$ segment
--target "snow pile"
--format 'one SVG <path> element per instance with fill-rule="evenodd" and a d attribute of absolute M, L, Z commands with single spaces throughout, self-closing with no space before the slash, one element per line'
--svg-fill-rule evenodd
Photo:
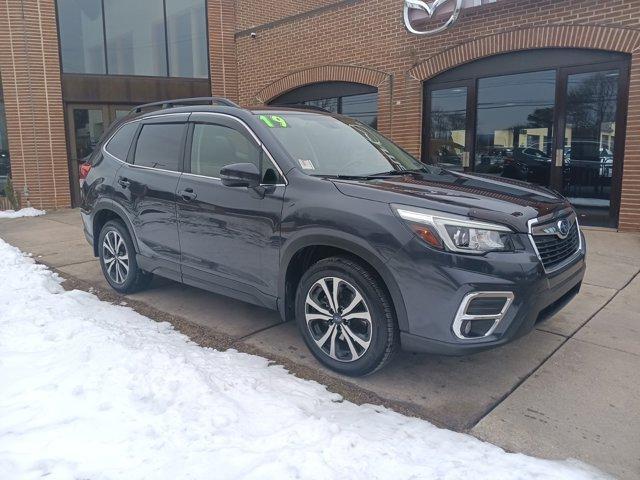
<path fill-rule="evenodd" d="M 210 478 L 287 479 L 291 478 L 392 479 L 415 478 L 442 479 L 597 479 L 605 476 L 579 463 L 545 461 L 505 451 L 466 435 L 436 428 L 425 421 L 409 418 L 378 407 L 354 405 L 327 391 L 321 384 L 296 378 L 278 366 L 271 366 L 266 359 L 233 351 L 221 352 L 197 346 L 166 323 L 157 323 L 127 308 L 106 303 L 83 291 L 64 292 L 57 276 L 0 239 L 0 365 L 0 478 L 5 479 L 186 479 Z"/>
<path fill-rule="evenodd" d="M 31 217 L 45 215 L 46 212 L 44 210 L 40 210 L 30 207 L 26 208 L 23 208 L 19 210 L 0 210 L 0 219 L 7 218 L 14 219 L 12 218 Z"/>

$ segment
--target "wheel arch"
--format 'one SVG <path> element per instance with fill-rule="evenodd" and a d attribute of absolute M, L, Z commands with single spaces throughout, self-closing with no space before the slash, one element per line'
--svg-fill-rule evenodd
<path fill-rule="evenodd" d="M 310 235 L 297 239 L 289 244 L 282 252 L 280 274 L 278 282 L 278 309 L 283 321 L 294 319 L 295 301 L 295 295 L 298 283 L 304 272 L 317 261 L 334 256 L 340 255 L 352 257 L 372 270 L 382 282 L 389 295 L 394 308 L 400 329 L 405 331 L 408 327 L 407 315 L 401 291 L 393 276 L 377 253 L 361 240 L 356 237 L 347 238 L 324 233 Z"/>
<path fill-rule="evenodd" d="M 136 252 L 139 252 L 138 242 L 131 222 L 123 207 L 111 200 L 106 199 L 95 206 L 92 218 L 93 246 L 94 256 L 98 257 L 99 251 L 98 247 L 100 232 L 103 226 L 110 220 L 120 220 L 128 230 L 134 245 Z"/>

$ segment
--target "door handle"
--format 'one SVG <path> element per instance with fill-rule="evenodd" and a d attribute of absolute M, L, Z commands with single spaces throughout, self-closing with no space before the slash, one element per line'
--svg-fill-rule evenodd
<path fill-rule="evenodd" d="M 179 192 L 179 195 L 187 202 L 194 200 L 198 197 L 197 196 L 196 192 L 195 194 L 192 188 L 187 188 Z"/>
<path fill-rule="evenodd" d="M 119 177 L 118 182 L 118 184 L 124 188 L 128 188 L 130 186 L 130 182 L 127 178 L 121 177 Z"/>

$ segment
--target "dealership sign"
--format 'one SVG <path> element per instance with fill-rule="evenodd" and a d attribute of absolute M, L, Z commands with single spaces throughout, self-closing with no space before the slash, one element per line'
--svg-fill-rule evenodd
<path fill-rule="evenodd" d="M 457 19 L 463 6 L 463 0 L 437 0 L 429 3 L 419 0 L 405 0 L 403 13 L 404 23 L 408 31 L 417 35 L 425 35 L 434 34 L 443 31 L 451 26 Z M 430 29 L 415 28 L 415 24 L 423 24 L 430 19 L 437 17 L 445 18 L 440 14 L 446 14 L 448 19 L 434 28 Z"/>

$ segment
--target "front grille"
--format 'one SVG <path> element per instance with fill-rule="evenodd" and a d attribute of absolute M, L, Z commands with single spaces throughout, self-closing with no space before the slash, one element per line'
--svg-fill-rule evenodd
<path fill-rule="evenodd" d="M 577 222 L 573 221 L 569 233 L 566 238 L 562 239 L 555 235 L 534 235 L 533 238 L 541 260 L 546 270 L 552 269 L 571 257 L 578 249 L 580 244 L 579 231 Z"/>

